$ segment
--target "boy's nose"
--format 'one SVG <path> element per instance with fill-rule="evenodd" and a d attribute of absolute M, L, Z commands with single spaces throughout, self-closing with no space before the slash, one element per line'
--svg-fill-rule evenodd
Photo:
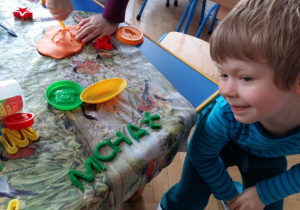
<path fill-rule="evenodd" d="M 235 82 L 231 80 L 226 80 L 228 81 L 220 81 L 219 86 L 219 91 L 222 96 L 226 98 L 227 97 L 236 97 L 238 96 L 238 92 L 236 83 Z"/>

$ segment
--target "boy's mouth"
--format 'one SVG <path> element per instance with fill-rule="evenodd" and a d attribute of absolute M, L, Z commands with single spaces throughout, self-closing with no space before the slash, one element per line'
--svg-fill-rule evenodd
<path fill-rule="evenodd" d="M 233 112 L 243 111 L 251 106 L 239 106 L 231 105 L 231 108 Z"/>

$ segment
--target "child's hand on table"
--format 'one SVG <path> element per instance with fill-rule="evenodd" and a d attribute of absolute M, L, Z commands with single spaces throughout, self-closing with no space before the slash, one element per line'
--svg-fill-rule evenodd
<path fill-rule="evenodd" d="M 93 43 L 96 43 L 96 39 L 99 38 L 104 35 L 112 35 L 117 29 L 119 25 L 119 23 L 117 23 L 111 22 L 103 18 L 102 15 L 95 15 L 83 20 L 78 25 L 82 26 L 78 31 L 75 38 L 78 40 L 80 40 L 85 43 L 89 41 L 94 39 Z"/>
<path fill-rule="evenodd" d="M 255 185 L 244 190 L 242 194 L 239 195 L 233 199 L 227 202 L 231 210 L 263 210 L 265 206 L 260 199 L 257 193 Z"/>

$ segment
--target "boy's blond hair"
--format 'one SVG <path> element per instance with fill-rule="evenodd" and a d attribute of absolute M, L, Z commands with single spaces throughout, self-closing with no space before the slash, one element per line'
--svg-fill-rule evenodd
<path fill-rule="evenodd" d="M 271 66 L 274 71 L 274 81 L 276 85 L 282 89 L 290 89 L 300 72 L 300 0 L 241 0 L 220 24 L 213 33 L 210 40 L 211 48 L 211 56 L 213 60 L 219 63 L 223 62 L 228 58 L 240 59 L 245 61 L 263 59 L 262 62 L 266 62 Z"/>

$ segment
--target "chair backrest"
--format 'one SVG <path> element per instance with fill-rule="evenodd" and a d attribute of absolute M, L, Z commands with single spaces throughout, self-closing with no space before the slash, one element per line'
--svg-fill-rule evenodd
<path fill-rule="evenodd" d="M 205 41 L 189 35 L 178 32 L 171 32 L 164 36 L 164 38 L 159 43 L 182 60 L 210 79 L 218 83 L 219 79 L 219 74 L 215 65 L 210 56 L 210 48 L 209 43 Z"/>

